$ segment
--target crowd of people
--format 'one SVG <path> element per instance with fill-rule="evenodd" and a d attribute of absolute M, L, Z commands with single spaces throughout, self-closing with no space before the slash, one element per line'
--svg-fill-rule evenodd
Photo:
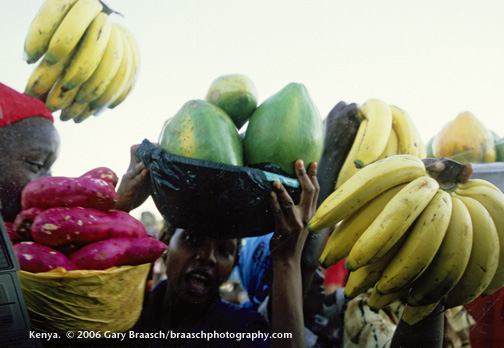
<path fill-rule="evenodd" d="M 274 231 L 265 235 L 245 238 L 215 239 L 194 231 L 175 226 L 166 221 L 162 230 L 151 232 L 169 246 L 151 274 L 151 283 L 140 318 L 131 330 L 144 333 L 173 332 L 182 334 L 173 339 L 129 339 L 122 341 L 122 345 L 136 347 L 396 347 L 470 347 L 469 334 L 472 318 L 460 307 L 457 312 L 441 309 L 412 327 L 400 320 L 400 302 L 376 313 L 366 309 L 366 293 L 352 300 L 344 298 L 345 268 L 338 269 L 338 282 L 328 283 L 318 260 L 329 234 L 329 229 L 313 234 L 308 233 L 307 224 L 321 200 L 321 186 L 333 184 L 319 181 L 317 174 L 318 163 L 311 163 L 306 167 L 302 160 L 297 160 L 294 165 L 302 191 L 300 200 L 297 205 L 280 182 L 272 182 L 270 204 L 275 223 Z M 0 83 L 0 161 L 5 165 L 0 174 L 0 191 L 1 213 L 5 221 L 12 222 L 19 210 L 21 190 L 29 181 L 51 174 L 51 167 L 58 155 L 59 138 L 51 112 L 39 101 Z M 117 188 L 121 198 L 117 209 L 129 212 L 142 204 L 149 197 L 149 190 L 145 183 L 149 173 L 135 154 L 138 144 L 130 147 L 131 161 Z M 221 286 L 231 278 L 237 279 L 246 296 L 232 303 L 223 299 Z M 226 337 L 210 340 L 196 337 L 199 332 L 226 332 L 243 334 L 243 339 Z M 333 152 L 335 144 L 325 144 L 324 153 Z M 325 120 L 326 133 L 333 131 L 330 120 Z M 107 340 L 91 342 L 92 346 L 107 345 Z M 268 339 L 260 339 L 248 334 L 260 334 Z M 330 157 L 322 155 L 321 161 Z M 322 163 L 327 167 L 332 163 Z"/>

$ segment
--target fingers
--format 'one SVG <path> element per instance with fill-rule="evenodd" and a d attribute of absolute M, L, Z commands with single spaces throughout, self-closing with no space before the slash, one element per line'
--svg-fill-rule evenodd
<path fill-rule="evenodd" d="M 282 207 L 281 203 L 281 196 L 286 194 L 286 193 L 282 185 L 278 182 L 273 182 L 272 187 L 273 185 L 273 190 L 270 197 L 270 204 L 272 212 L 275 222 L 275 231 L 287 229 L 287 224 Z M 292 208 L 293 204 L 289 205 L 284 196 L 282 200 L 286 206 L 286 210 Z"/>
<path fill-rule="evenodd" d="M 443 162 L 436 158 L 424 158 L 426 159 L 422 159 L 427 170 L 431 171 L 432 172 L 441 172 L 445 169 L 445 165 Z"/>
<path fill-rule="evenodd" d="M 320 189 L 317 178 L 317 162 L 312 162 L 309 167 L 307 173 L 304 164 L 303 160 L 297 160 L 295 164 L 297 176 L 302 188 L 301 196 L 299 204 L 307 213 L 316 207 L 316 203 L 318 198 L 318 194 Z"/>

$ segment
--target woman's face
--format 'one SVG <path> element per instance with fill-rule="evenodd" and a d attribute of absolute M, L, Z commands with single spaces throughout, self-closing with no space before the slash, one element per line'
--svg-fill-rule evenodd
<path fill-rule="evenodd" d="M 12 222 L 21 209 L 21 192 L 25 185 L 31 181 L 42 177 L 50 175 L 50 169 L 57 157 L 60 142 L 58 134 L 54 126 L 50 120 L 42 117 L 32 117 L 17 122 L 0 129 L 0 164 L 2 168 L 0 171 L 0 200 L 2 207 L 1 209 L 3 220 Z"/>
<path fill-rule="evenodd" d="M 171 238 L 165 260 L 167 268 L 166 273 L 170 291 L 180 300 L 184 302 L 197 303 L 207 303 L 213 300 L 218 293 L 219 286 L 228 278 L 235 264 L 237 248 L 237 239 L 215 239 L 196 234 L 187 230 L 177 229 Z"/>

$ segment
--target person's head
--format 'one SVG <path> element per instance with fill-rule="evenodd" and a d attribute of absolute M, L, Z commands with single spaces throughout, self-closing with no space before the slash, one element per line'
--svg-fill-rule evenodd
<path fill-rule="evenodd" d="M 160 239 L 169 245 L 164 257 L 167 269 L 166 273 L 169 290 L 178 301 L 196 304 L 208 304 L 218 295 L 220 286 L 229 276 L 238 259 L 240 239 L 216 239 L 184 229 L 176 228 L 167 228 Z"/>
<path fill-rule="evenodd" d="M 20 93 L 0 83 L 0 164 L 2 168 L 0 172 L 0 195 L 1 213 L 4 220 L 12 222 L 17 214 L 21 211 L 21 192 L 25 185 L 31 181 L 50 174 L 50 169 L 57 157 L 60 140 L 53 123 L 52 113 L 46 108 L 43 102 Z"/>

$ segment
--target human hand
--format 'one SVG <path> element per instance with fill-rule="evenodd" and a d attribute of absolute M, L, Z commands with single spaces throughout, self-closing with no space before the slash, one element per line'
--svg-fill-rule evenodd
<path fill-rule="evenodd" d="M 274 182 L 270 203 L 275 221 L 275 231 L 273 236 L 270 241 L 270 249 L 273 260 L 300 260 L 304 244 L 308 234 L 307 224 L 316 211 L 319 188 L 317 177 L 317 162 L 311 163 L 307 173 L 303 160 L 297 160 L 295 164 L 296 173 L 302 189 L 300 200 L 298 205 L 294 205 L 293 200 L 280 182 Z"/>
<path fill-rule="evenodd" d="M 136 155 L 136 152 L 140 145 L 139 143 L 130 147 L 130 163 L 126 172 L 122 177 L 117 191 L 120 197 L 120 199 L 116 209 L 128 212 L 134 209 L 143 203 L 148 197 L 150 193 L 146 184 L 147 183 L 148 171 L 144 164 L 140 161 Z"/>

